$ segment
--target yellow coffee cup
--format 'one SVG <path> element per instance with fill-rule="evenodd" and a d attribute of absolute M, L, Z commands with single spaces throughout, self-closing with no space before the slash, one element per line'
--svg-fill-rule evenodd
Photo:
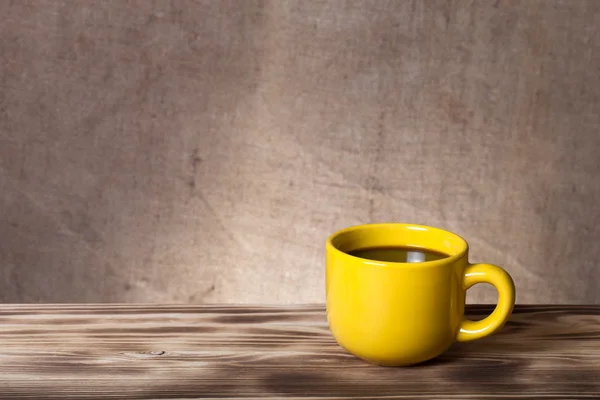
<path fill-rule="evenodd" d="M 508 319 L 514 307 L 515 291 L 513 280 L 507 272 L 497 266 L 489 264 L 470 264 L 468 260 L 468 243 L 459 236 L 441 229 L 416 224 L 384 223 L 362 225 L 346 228 L 331 235 L 326 241 L 326 293 L 327 319 L 331 331 L 338 344 L 352 354 L 371 363 L 386 366 L 403 366 L 420 363 L 438 356 L 447 350 L 454 341 L 468 341 L 482 338 L 492 334 L 502 327 Z M 478 283 L 490 283 L 498 290 L 498 303 L 491 315 L 479 321 L 471 321 L 464 318 L 466 290 Z"/>

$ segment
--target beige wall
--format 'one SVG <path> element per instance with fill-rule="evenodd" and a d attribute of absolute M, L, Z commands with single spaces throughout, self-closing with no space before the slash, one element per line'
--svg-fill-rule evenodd
<path fill-rule="evenodd" d="M 328 234 L 347 225 L 375 221 L 408 221 L 444 227 L 465 236 L 472 246 L 471 260 L 498 263 L 516 277 L 519 303 L 600 303 L 600 208 L 600 1 L 197 1 L 0 1 L 0 302 L 245 302 L 268 303 L 323 302 L 323 242 Z M 495 301 L 494 292 L 480 289 L 470 294 L 470 301 Z"/>

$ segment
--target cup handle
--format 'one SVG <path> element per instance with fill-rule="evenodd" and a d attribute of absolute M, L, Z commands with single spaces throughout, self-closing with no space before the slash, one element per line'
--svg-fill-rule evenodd
<path fill-rule="evenodd" d="M 463 319 L 457 337 L 457 341 L 462 342 L 479 339 L 490 335 L 496 332 L 506 323 L 510 316 L 514 307 L 515 299 L 515 290 L 514 283 L 510 275 L 500 267 L 490 264 L 472 264 L 466 267 L 463 283 L 466 290 L 478 283 L 488 283 L 494 286 L 498 293 L 498 302 L 493 312 L 487 317 L 479 321 L 472 321 L 467 319 Z"/>

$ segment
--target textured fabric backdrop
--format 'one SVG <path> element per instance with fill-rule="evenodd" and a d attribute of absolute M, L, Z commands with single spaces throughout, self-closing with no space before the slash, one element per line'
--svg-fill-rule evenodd
<path fill-rule="evenodd" d="M 401 221 L 434 225 L 457 232 L 471 242 L 471 261 L 497 263 L 515 276 L 518 303 L 600 303 L 600 249 L 600 1 L 275 1 L 14 1 L 0 0 L 0 302 L 222 302 L 291 303 L 324 301 L 324 242 L 328 234 L 342 227 L 366 222 Z M 495 301 L 495 291 L 478 289 L 469 294 L 469 301 Z"/>

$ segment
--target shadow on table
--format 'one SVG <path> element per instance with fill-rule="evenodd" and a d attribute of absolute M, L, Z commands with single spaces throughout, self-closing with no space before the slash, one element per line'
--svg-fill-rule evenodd
<path fill-rule="evenodd" d="M 226 346 L 217 352 L 202 348 L 201 352 L 161 357 L 162 366 L 169 365 L 177 374 L 171 377 L 167 375 L 145 382 L 146 387 L 144 395 L 151 394 L 156 398 L 243 397 L 349 397 L 372 398 L 376 397 L 491 398 L 500 393 L 508 397 L 521 398 L 539 398 L 540 390 L 557 398 L 571 392 L 587 397 L 597 392 L 600 372 L 588 367 L 595 364 L 594 355 L 578 357 L 574 344 L 591 337 L 596 340 L 598 320 L 595 309 L 581 307 L 520 307 L 512 316 L 510 320 L 497 334 L 476 341 L 456 343 L 442 356 L 416 366 L 403 368 L 391 368 L 372 365 L 352 356 L 337 346 L 325 328 L 309 341 L 258 342 L 254 348 L 238 353 L 235 347 L 230 349 Z M 479 319 L 489 314 L 491 307 L 469 308 L 467 316 L 472 319 Z M 132 392 L 129 399 L 144 398 L 140 392 Z M 145 360 L 145 369 L 150 361 Z"/>

